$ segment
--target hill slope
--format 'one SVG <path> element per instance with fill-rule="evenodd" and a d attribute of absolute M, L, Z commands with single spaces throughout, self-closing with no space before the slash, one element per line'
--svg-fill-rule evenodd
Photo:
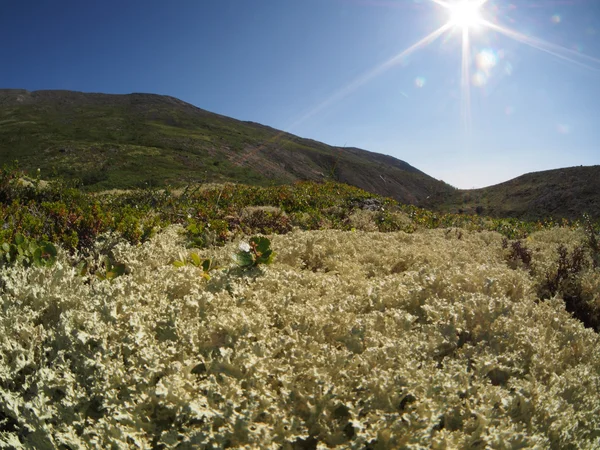
<path fill-rule="evenodd" d="M 551 217 L 577 219 L 585 212 L 596 218 L 600 218 L 600 165 L 575 167 L 529 173 L 500 184 L 480 189 L 442 192 L 427 199 L 421 206 L 449 212 L 479 213 L 495 217 L 515 217 L 527 220 L 537 220 Z"/>
<path fill-rule="evenodd" d="M 209 112 L 172 97 L 149 94 L 114 95 L 59 91 L 0 90 L 0 165 L 17 159 L 21 167 L 28 170 L 40 168 L 44 174 L 52 173 L 82 180 L 90 189 L 123 188 L 149 185 L 176 184 L 204 181 L 232 181 L 253 184 L 289 183 L 299 180 L 318 180 L 332 179 L 354 185 L 369 191 L 394 198 L 403 203 L 419 204 L 428 196 L 452 191 L 451 187 L 433 178 L 404 162 L 391 157 L 353 148 L 341 148 L 302 138 L 251 122 L 244 122 Z"/>

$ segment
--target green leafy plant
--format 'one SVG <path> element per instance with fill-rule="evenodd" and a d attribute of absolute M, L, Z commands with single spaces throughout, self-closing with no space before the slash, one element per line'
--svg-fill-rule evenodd
<path fill-rule="evenodd" d="M 271 241 L 265 237 L 252 237 L 249 241 L 249 243 L 241 242 L 238 253 L 235 256 L 236 261 L 239 266 L 243 268 L 248 268 L 255 267 L 261 264 L 271 264 L 276 253 L 271 248 Z"/>
<path fill-rule="evenodd" d="M 125 264 L 114 261 L 107 257 L 105 260 L 105 272 L 96 272 L 97 277 L 101 280 L 105 280 L 112 281 L 120 276 L 124 275 L 126 272 L 126 266 Z"/>
<path fill-rule="evenodd" d="M 229 233 L 229 227 L 227 221 L 220 219 L 215 219 L 205 222 L 197 221 L 193 220 L 189 220 L 186 229 L 190 247 L 204 248 L 213 245 L 221 245 L 228 240 Z"/>
<path fill-rule="evenodd" d="M 210 280 L 210 272 L 219 268 L 211 258 L 203 259 L 196 253 L 192 252 L 189 257 L 182 260 L 177 260 L 172 263 L 176 267 L 183 267 L 188 265 L 192 265 L 202 270 L 201 276 L 207 280 Z"/>
<path fill-rule="evenodd" d="M 2 251 L 2 258 L 6 263 L 11 264 L 20 263 L 27 267 L 31 266 L 42 267 L 50 267 L 56 262 L 57 250 L 55 246 L 51 243 L 46 241 L 38 241 L 28 239 L 21 234 L 16 234 L 12 243 L 4 242 L 1 247 Z"/>
<path fill-rule="evenodd" d="M 49 267 L 53 265 L 56 261 L 57 252 L 56 248 L 52 243 L 43 241 L 36 244 L 38 245 L 33 254 L 33 262 L 35 266 L 42 267 Z"/>

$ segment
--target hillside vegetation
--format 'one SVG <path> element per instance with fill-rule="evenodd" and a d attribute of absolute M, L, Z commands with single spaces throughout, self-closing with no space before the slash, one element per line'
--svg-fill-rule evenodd
<path fill-rule="evenodd" d="M 600 225 L 585 217 L 579 222 L 535 222 L 433 213 L 338 183 L 303 183 L 262 188 L 238 185 L 196 186 L 176 192 L 149 189 L 109 194 L 89 194 L 63 183 L 24 182 L 22 174 L 6 170 L 0 180 L 0 336 L 0 448 L 52 449 L 57 448 L 345 448 L 368 449 L 407 448 L 599 448 L 600 431 Z"/>
<path fill-rule="evenodd" d="M 302 181 L 335 181 L 349 184 L 405 204 L 411 204 L 441 212 L 479 214 L 500 218 L 511 217 L 527 220 L 578 219 L 585 213 L 600 219 L 600 166 L 568 168 L 527 174 L 504 183 L 482 189 L 459 190 L 433 178 L 407 163 L 392 157 L 351 147 L 337 147 L 306 139 L 252 122 L 244 122 L 203 110 L 173 97 L 150 94 L 111 95 L 63 91 L 29 91 L 0 89 L 0 166 L 18 160 L 22 168 L 32 174 L 39 168 L 46 177 L 63 177 L 78 181 L 85 190 L 94 191 L 117 188 L 124 189 L 168 186 L 184 186 L 189 183 L 232 182 L 263 186 L 286 184 Z"/>
<path fill-rule="evenodd" d="M 600 166 L 590 166 L 588 167 L 574 167 L 531 173 L 516 178 L 500 184 L 480 189 L 439 192 L 425 201 L 422 206 L 439 210 L 445 212 L 479 214 L 497 217 L 513 217 L 525 220 L 538 220 L 552 217 L 557 218 L 578 219 L 584 212 L 596 218 L 600 218 Z"/>
<path fill-rule="evenodd" d="M 172 97 L 149 94 L 114 95 L 59 91 L 0 90 L 0 166 L 18 160 L 22 168 L 33 174 L 39 167 L 42 172 L 79 180 L 87 190 L 172 185 L 178 186 L 196 182 L 234 182 L 258 185 L 287 184 L 297 181 L 335 181 L 347 183 L 378 194 L 391 197 L 403 203 L 417 204 L 433 193 L 449 191 L 453 188 L 398 159 L 354 148 L 341 148 L 302 138 L 252 122 L 244 122 L 206 111 Z"/>

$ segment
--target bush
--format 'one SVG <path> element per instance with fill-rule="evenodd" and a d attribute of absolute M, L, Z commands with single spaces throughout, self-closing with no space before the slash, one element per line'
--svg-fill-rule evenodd
<path fill-rule="evenodd" d="M 510 243 L 510 250 L 507 256 L 507 261 L 509 262 L 509 266 L 514 269 L 520 265 L 529 270 L 532 260 L 532 252 L 525 246 L 521 240 L 517 240 Z M 502 245 L 503 249 L 508 249 L 509 245 L 507 238 L 503 238 Z"/>
<path fill-rule="evenodd" d="M 585 269 L 589 267 L 583 246 L 577 246 L 569 253 L 566 247 L 561 243 L 557 248 L 558 257 L 554 269 L 548 270 L 545 275 L 545 281 L 538 286 L 538 294 L 541 298 L 545 299 L 560 295 L 564 300 L 566 309 L 576 318 L 582 322 L 585 326 L 600 331 L 600 305 L 595 305 L 591 303 L 583 296 L 582 283 L 582 275 Z"/>
<path fill-rule="evenodd" d="M 292 230 L 291 222 L 287 215 L 281 209 L 276 207 L 253 206 L 251 207 L 246 207 L 241 210 L 239 221 L 239 225 L 242 231 L 246 234 L 251 234 L 255 233 L 264 234 L 284 234 Z"/>
<path fill-rule="evenodd" d="M 57 250 L 52 243 L 44 241 L 37 241 L 28 239 L 20 234 L 16 234 L 12 243 L 4 241 L 1 246 L 2 253 L 0 253 L 0 265 L 5 264 L 20 264 L 26 267 L 34 266 L 41 267 L 47 267 L 51 266 L 56 262 Z"/>

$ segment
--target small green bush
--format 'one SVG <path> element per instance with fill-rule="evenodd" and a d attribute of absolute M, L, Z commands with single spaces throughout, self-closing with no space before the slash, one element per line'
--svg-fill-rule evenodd
<path fill-rule="evenodd" d="M 26 267 L 34 266 L 39 267 L 47 267 L 51 266 L 56 262 L 57 250 L 55 246 L 51 243 L 46 241 L 39 241 L 27 239 L 21 234 L 16 234 L 12 243 L 6 242 L 2 243 L 1 250 L 2 248 L 1 259 L 5 264 L 21 264 Z"/>
<path fill-rule="evenodd" d="M 248 268 L 255 267 L 262 264 L 268 264 L 272 263 L 275 254 L 271 248 L 271 241 L 265 237 L 252 237 L 249 242 L 240 244 L 240 249 L 236 256 L 236 263 L 242 268 Z"/>
<path fill-rule="evenodd" d="M 110 258 L 106 256 L 104 263 L 104 270 L 96 272 L 96 276 L 101 280 L 105 280 L 112 281 L 121 276 L 125 274 L 127 269 L 125 264 L 114 261 Z"/>
<path fill-rule="evenodd" d="M 181 260 L 177 260 L 172 263 L 176 267 L 183 267 L 189 265 L 193 265 L 201 270 L 201 275 L 205 280 L 210 280 L 210 272 L 219 268 L 215 265 L 214 261 L 209 258 L 203 259 L 196 253 L 192 252 L 188 257 Z"/>

